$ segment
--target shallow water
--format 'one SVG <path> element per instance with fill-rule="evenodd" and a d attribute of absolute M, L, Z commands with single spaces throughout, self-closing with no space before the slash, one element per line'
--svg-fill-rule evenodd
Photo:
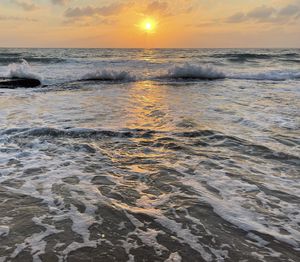
<path fill-rule="evenodd" d="M 73 50 L 0 49 L 0 75 L 4 76 L 10 73 L 39 76 L 47 87 L 31 89 L 0 90 L 0 261 L 84 261 L 88 259 L 108 261 L 298 261 L 300 252 L 300 147 L 299 132 L 300 64 L 295 60 L 300 59 L 300 50 L 87 50 L 83 49 Z M 25 58 L 31 66 L 9 65 Z M 76 81 L 87 77 L 93 81 Z"/>

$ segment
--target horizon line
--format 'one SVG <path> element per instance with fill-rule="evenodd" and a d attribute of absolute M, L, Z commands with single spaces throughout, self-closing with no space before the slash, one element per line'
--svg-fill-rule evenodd
<path fill-rule="evenodd" d="M 13 47 L 5 46 L 0 46 L 0 49 L 300 49 L 300 45 L 299 47 L 32 47 L 12 46 Z"/>

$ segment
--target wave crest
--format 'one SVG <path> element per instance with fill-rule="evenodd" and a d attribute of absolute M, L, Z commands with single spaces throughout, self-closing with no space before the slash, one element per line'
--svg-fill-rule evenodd
<path fill-rule="evenodd" d="M 180 66 L 176 66 L 168 70 L 168 71 L 167 75 L 163 76 L 163 78 L 178 79 L 188 79 L 209 80 L 222 79 L 227 78 L 225 74 L 214 67 L 207 65 L 203 66 L 199 65 L 195 65 L 187 63 L 183 64 L 185 65 Z"/>
<path fill-rule="evenodd" d="M 137 80 L 135 79 L 137 78 L 129 73 L 130 72 L 125 71 L 121 71 L 109 70 L 103 69 L 105 70 L 97 70 L 86 74 L 81 77 L 80 80 L 85 81 L 123 81 L 128 82 Z"/>
<path fill-rule="evenodd" d="M 29 64 L 26 60 L 23 59 L 22 58 L 21 63 L 13 63 L 8 65 L 8 71 L 6 75 L 3 76 L 6 78 L 16 78 L 29 79 L 33 79 L 37 80 L 42 81 L 42 77 L 38 74 L 34 72 Z"/>

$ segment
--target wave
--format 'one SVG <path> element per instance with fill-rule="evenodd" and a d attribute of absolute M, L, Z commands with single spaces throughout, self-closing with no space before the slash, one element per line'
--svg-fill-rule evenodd
<path fill-rule="evenodd" d="M 22 59 L 21 62 L 22 63 L 13 63 L 8 65 L 8 72 L 2 77 L 9 78 L 16 78 L 29 79 L 33 79 L 37 80 L 42 81 L 42 77 L 38 74 L 33 71 L 31 67 L 26 60 Z"/>
<path fill-rule="evenodd" d="M 283 163 L 287 163 L 291 165 L 298 165 L 300 158 L 296 155 L 280 151 L 276 151 L 263 145 L 256 144 L 250 141 L 234 136 L 230 136 L 214 130 L 207 129 L 182 132 L 168 132 L 145 129 L 132 129 L 110 130 L 101 129 L 79 128 L 68 128 L 62 129 L 47 127 L 36 127 L 34 128 L 15 128 L 0 130 L 0 137 L 5 136 L 11 138 L 47 137 L 58 138 L 85 138 L 90 139 L 113 138 L 150 138 L 158 134 L 168 139 L 165 145 L 161 139 L 157 143 L 153 143 L 153 146 L 158 147 L 162 146 L 166 148 L 177 150 L 184 150 L 184 146 L 175 143 L 176 141 L 171 141 L 173 143 L 169 143 L 171 138 L 186 138 L 191 139 L 200 138 L 204 146 L 217 146 L 227 148 L 239 153 L 253 157 L 258 157 L 266 159 L 272 159 Z"/>
<path fill-rule="evenodd" d="M 4 52 L 0 52 L 0 58 L 5 57 L 17 57 L 21 56 L 21 53 L 12 53 Z"/>
<path fill-rule="evenodd" d="M 202 66 L 200 65 L 195 65 L 187 63 L 183 64 L 185 65 L 180 66 L 176 66 L 168 70 L 167 74 L 160 77 L 160 78 L 173 79 L 177 80 L 179 79 L 188 80 L 186 79 L 197 80 L 211 80 L 222 79 L 227 78 L 225 74 L 214 67 L 209 65 Z"/>
<path fill-rule="evenodd" d="M 295 57 L 299 57 L 300 55 L 299 53 L 291 52 L 289 53 L 275 53 L 271 54 L 261 53 L 228 53 L 216 54 L 212 55 L 212 57 L 217 58 L 224 58 L 229 60 L 230 61 L 238 61 L 257 60 L 265 60 L 277 58 L 282 58 Z"/>
<path fill-rule="evenodd" d="M 176 66 L 168 70 L 168 73 L 159 77 L 159 79 L 164 79 L 187 80 L 207 80 L 230 79 L 250 80 L 263 81 L 282 81 L 300 79 L 300 71 L 278 71 L 278 70 L 266 72 L 252 73 L 247 74 L 243 73 L 240 74 L 236 73 L 227 73 L 223 72 L 216 68 L 210 65 L 205 66 L 197 65 L 193 65 L 187 63 L 181 66 Z"/>
<path fill-rule="evenodd" d="M 0 57 L 0 64 L 7 65 L 5 64 L 16 63 L 20 62 L 20 58 L 12 57 Z"/>
<path fill-rule="evenodd" d="M 24 57 L 25 60 L 29 62 L 38 63 L 52 64 L 65 62 L 66 60 L 61 58 L 57 58 L 43 57 Z"/>
<path fill-rule="evenodd" d="M 128 72 L 124 71 L 119 71 L 109 70 L 103 69 L 105 70 L 98 70 L 91 72 L 87 73 L 80 78 L 79 80 L 82 81 L 121 81 L 128 82 L 135 81 L 136 79 L 136 77 L 132 75 Z"/>
<path fill-rule="evenodd" d="M 279 61 L 290 63 L 298 63 L 296 64 L 300 63 L 300 59 L 282 59 Z"/>
<path fill-rule="evenodd" d="M 210 145 L 212 145 L 217 142 L 218 146 L 223 147 L 230 148 L 236 152 L 240 152 L 244 155 L 247 155 L 259 157 L 267 159 L 271 159 L 286 163 L 297 165 L 298 162 L 299 164 L 300 158 L 297 156 L 289 153 L 285 153 L 280 151 L 276 151 L 270 148 L 263 145 L 256 144 L 251 141 L 246 140 L 235 136 L 226 135 L 220 132 L 212 130 L 198 130 L 194 131 L 189 131 L 175 134 L 180 137 L 195 138 L 206 138 L 205 142 Z"/>
<path fill-rule="evenodd" d="M 64 85 L 72 82 L 85 81 L 122 82 L 143 81 L 149 80 L 154 81 L 200 81 L 229 79 L 236 80 L 269 81 L 279 81 L 296 80 L 300 79 L 300 74 L 299 70 L 283 70 L 285 71 L 276 70 L 264 72 L 242 73 L 235 73 L 222 71 L 216 67 L 209 65 L 198 65 L 186 63 L 181 65 L 177 65 L 167 70 L 167 72 L 155 75 L 151 77 L 137 77 L 128 71 L 121 71 L 104 69 L 95 70 L 87 73 L 76 79 L 63 83 Z M 35 72 L 26 60 L 22 58 L 21 63 L 12 63 L 8 65 L 7 73 L 0 76 L 4 78 L 12 78 L 32 79 L 42 81 L 43 77 L 39 74 Z"/>
<path fill-rule="evenodd" d="M 65 59 L 57 58 L 38 57 L 37 57 L 23 57 L 21 60 L 22 62 L 22 59 L 27 61 L 28 62 L 32 63 L 49 64 L 53 64 L 65 62 Z M 8 56 L 2 57 L 0 55 L 0 64 L 4 64 L 15 63 L 21 62 L 19 57 Z"/>
<path fill-rule="evenodd" d="M 269 81 L 280 81 L 293 80 L 300 79 L 300 72 L 296 71 L 270 71 L 268 72 L 257 73 L 249 74 L 232 74 L 227 76 L 227 78 L 233 79 L 250 80 L 255 80 L 260 81 L 258 80 L 264 81 L 262 80 Z"/>
<path fill-rule="evenodd" d="M 263 54 L 246 53 L 244 54 L 230 54 L 225 56 L 228 57 L 232 57 L 248 59 L 268 59 L 273 57 L 273 55 Z"/>
<path fill-rule="evenodd" d="M 290 52 L 288 53 L 281 54 L 284 56 L 289 57 L 300 57 L 300 54 L 295 52 Z"/>
<path fill-rule="evenodd" d="M 141 137 L 150 137 L 156 132 L 152 130 L 136 129 L 127 129 L 118 131 L 112 130 L 104 130 L 84 128 L 70 128 L 62 129 L 46 127 L 38 127 L 36 128 L 13 128 L 0 131 L 0 136 L 19 137 L 28 137 L 32 136 L 37 137 L 58 137 L 81 138 L 93 138 L 95 139 L 103 137 L 118 137 L 122 138 Z"/>

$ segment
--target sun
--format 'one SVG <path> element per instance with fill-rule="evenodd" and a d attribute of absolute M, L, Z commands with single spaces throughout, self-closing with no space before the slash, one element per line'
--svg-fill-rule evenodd
<path fill-rule="evenodd" d="M 153 26 L 152 27 L 152 23 L 148 22 L 145 24 L 145 30 L 151 30 Z"/>
<path fill-rule="evenodd" d="M 153 19 L 147 19 L 143 21 L 142 22 L 140 26 L 143 31 L 149 33 L 154 33 L 156 29 L 157 25 L 157 22 Z"/>

